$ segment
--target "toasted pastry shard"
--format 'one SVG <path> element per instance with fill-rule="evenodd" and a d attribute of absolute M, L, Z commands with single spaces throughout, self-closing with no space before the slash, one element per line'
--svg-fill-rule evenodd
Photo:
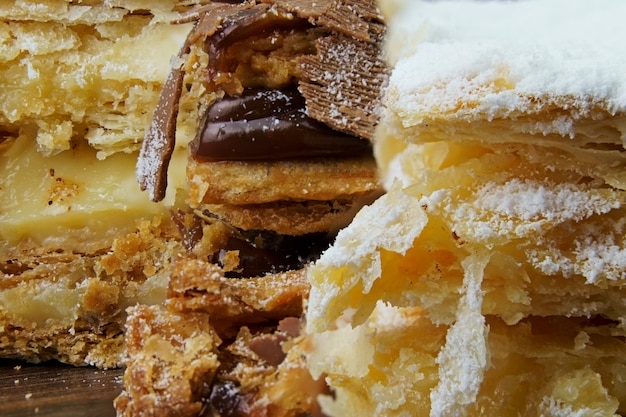
<path fill-rule="evenodd" d="M 171 158 L 175 147 L 176 125 L 180 95 L 182 91 L 184 74 L 182 68 L 178 66 L 171 69 L 165 81 L 164 86 L 155 109 L 155 116 L 146 135 L 147 137 L 141 151 L 140 158 L 143 162 L 137 164 L 137 174 L 141 190 L 148 190 L 150 199 L 154 201 L 160 201 L 164 199 L 167 186 L 167 174 Z"/>
<path fill-rule="evenodd" d="M 204 408 L 203 399 L 208 396 L 207 390 L 216 372 L 218 361 L 215 348 L 221 341 L 209 325 L 208 316 L 201 314 L 178 314 L 166 310 L 161 306 L 151 306 L 139 305 L 130 309 L 127 324 L 126 342 L 128 359 L 127 364 L 128 370 L 125 374 L 125 385 L 130 392 L 124 392 L 114 402 L 120 416 L 128 416 L 141 415 L 147 412 L 154 416 L 166 409 L 171 414 L 183 416 L 199 415 Z"/>
<path fill-rule="evenodd" d="M 304 364 L 300 332 L 303 301 L 309 291 L 304 270 L 257 278 L 243 279 L 225 279 L 222 268 L 197 260 L 185 260 L 178 264 L 172 276 L 168 299 L 163 306 L 137 306 L 130 309 L 126 335 L 129 357 L 125 374 L 125 391 L 114 401 L 118 415 L 133 416 L 148 412 L 157 415 L 197 416 L 203 412 L 216 413 L 235 413 L 242 415 L 292 416 L 318 410 L 315 400 L 317 394 L 325 391 L 325 383 L 312 379 Z"/>
<path fill-rule="evenodd" d="M 284 273 L 249 279 L 233 279 L 225 278 L 222 269 L 212 264 L 195 260 L 179 263 L 172 276 L 167 302 L 168 306 L 179 312 L 205 312 L 211 317 L 212 326 L 219 330 L 221 335 L 231 335 L 244 325 L 253 326 L 257 324 L 289 317 L 297 317 L 301 315 L 304 298 L 309 291 L 304 270 L 289 271 Z"/>

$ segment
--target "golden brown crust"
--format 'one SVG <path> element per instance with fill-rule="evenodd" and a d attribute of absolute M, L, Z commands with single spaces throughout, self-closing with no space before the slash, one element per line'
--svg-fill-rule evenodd
<path fill-rule="evenodd" d="M 129 310 L 126 335 L 129 356 L 125 373 L 125 391 L 114 401 L 119 416 L 158 415 L 195 416 L 201 412 L 244 415 L 293 417 L 316 411 L 314 397 L 326 387 L 322 381 L 313 381 L 304 366 L 298 337 L 299 322 L 308 288 L 304 270 L 248 279 L 227 279 L 220 268 L 203 261 L 181 259 L 172 276 L 168 299 L 162 307 L 135 306 Z"/>
<path fill-rule="evenodd" d="M 125 319 L 124 307 L 137 303 L 158 303 L 165 299 L 167 287 L 167 272 L 171 266 L 171 261 L 185 250 L 178 232 L 170 221 L 156 219 L 138 223 L 137 229 L 115 239 L 106 246 L 97 248 L 91 252 L 77 253 L 55 246 L 28 249 L 19 245 L 3 252 L 0 262 L 1 279 L 0 292 L 0 351 L 3 357 L 20 358 L 34 362 L 55 359 L 76 365 L 94 365 L 107 368 L 121 365 L 124 346 L 122 332 Z"/>
<path fill-rule="evenodd" d="M 220 335 L 233 329 L 237 331 L 240 326 L 259 324 L 289 316 L 300 316 L 302 312 L 302 304 L 309 288 L 304 269 L 256 278 L 238 279 L 225 278 L 222 269 L 215 265 L 197 260 L 186 260 L 177 264 L 170 281 L 170 287 L 166 304 L 171 308 L 180 312 L 203 312 L 210 315 L 212 325 L 220 330 Z"/>
<path fill-rule="evenodd" d="M 304 201 L 309 200 L 333 200 L 339 197 L 376 190 L 378 186 L 376 166 L 373 159 L 327 160 L 309 161 L 295 160 L 264 162 L 249 162 L 225 161 L 214 163 L 200 163 L 190 158 L 188 166 L 189 191 L 192 208 L 202 204 L 259 204 L 284 200 Z"/>
<path fill-rule="evenodd" d="M 264 2 L 275 4 L 297 14 L 302 17 L 307 19 L 317 26 L 327 27 L 334 31 L 340 32 L 360 41 L 370 41 L 369 24 L 373 21 L 381 21 L 382 17 L 378 10 L 376 0 L 263 0 Z"/>
<path fill-rule="evenodd" d="M 349 197 L 343 200 L 293 202 L 287 201 L 254 205 L 216 205 L 210 204 L 201 206 L 213 215 L 217 216 L 237 228 L 245 230 L 268 230 L 284 235 L 291 235 L 295 236 L 304 234 L 329 232 L 347 225 L 357 209 L 362 206 L 362 201 L 366 197 L 359 195 Z"/>

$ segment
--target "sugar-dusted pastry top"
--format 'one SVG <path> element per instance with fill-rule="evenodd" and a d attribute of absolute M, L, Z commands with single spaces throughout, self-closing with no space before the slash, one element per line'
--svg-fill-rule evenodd
<path fill-rule="evenodd" d="M 437 123 L 443 120 L 465 122 L 480 120 L 517 119 L 526 124 L 517 128 L 544 134 L 553 133 L 570 138 L 577 134 L 576 121 L 587 118 L 599 120 L 626 112 L 626 44 L 622 41 L 624 30 L 622 17 L 626 12 L 626 3 L 616 0 L 603 2 L 601 7 L 591 7 L 583 0 L 523 0 L 514 2 L 422 1 L 408 3 L 392 12 L 387 49 L 388 60 L 396 66 L 391 78 L 387 103 L 405 126 L 424 126 L 430 121 Z M 550 118 L 524 120 L 526 116 L 539 114 L 552 111 Z M 624 121 L 619 121 L 618 130 L 624 131 Z"/>
<path fill-rule="evenodd" d="M 376 136 L 375 155 L 388 193 L 360 211 L 307 273 L 311 287 L 306 313 L 309 344 L 307 363 L 314 376 L 324 375 L 334 395 L 319 398 L 327 415 L 428 416 L 623 415 L 626 411 L 626 385 L 614 371 L 623 367 L 626 279 L 626 242 L 624 238 L 626 211 L 626 153 L 622 139 L 625 128 L 623 45 L 618 45 L 623 3 L 605 1 L 599 9 L 588 2 L 547 0 L 506 2 L 460 1 L 422 2 L 400 0 L 381 3 L 388 18 L 387 58 L 393 67 Z"/>

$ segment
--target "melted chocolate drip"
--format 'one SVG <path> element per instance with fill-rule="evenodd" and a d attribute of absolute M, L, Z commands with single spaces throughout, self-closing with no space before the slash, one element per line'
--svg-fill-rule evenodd
<path fill-rule="evenodd" d="M 203 127 L 192 144 L 193 155 L 198 160 L 211 162 L 229 160 L 243 161 L 256 160 L 283 160 L 288 159 L 326 157 L 337 158 L 371 156 L 372 148 L 370 141 L 339 132 L 307 116 L 305 100 L 296 89 L 278 90 L 268 90 L 248 89 L 240 96 L 229 96 L 217 101 L 208 108 Z"/>

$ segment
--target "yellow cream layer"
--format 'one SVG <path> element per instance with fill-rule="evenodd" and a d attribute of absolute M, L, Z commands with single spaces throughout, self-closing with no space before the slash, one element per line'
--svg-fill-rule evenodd
<path fill-rule="evenodd" d="M 4 145 L 0 152 L 0 240 L 10 244 L 23 243 L 28 240 L 35 244 L 61 247 L 66 250 L 80 249 L 88 250 L 92 241 L 108 241 L 123 232 L 134 228 L 138 219 L 167 214 L 168 207 L 175 202 L 177 190 L 184 187 L 185 150 L 179 150 L 173 159 L 170 174 L 170 193 L 164 205 L 150 202 L 146 193 L 140 192 L 135 177 L 136 154 L 119 153 L 102 160 L 96 159 L 96 151 L 84 143 L 79 143 L 71 150 L 49 157 L 44 157 L 28 135 L 22 135 L 12 143 Z"/>

